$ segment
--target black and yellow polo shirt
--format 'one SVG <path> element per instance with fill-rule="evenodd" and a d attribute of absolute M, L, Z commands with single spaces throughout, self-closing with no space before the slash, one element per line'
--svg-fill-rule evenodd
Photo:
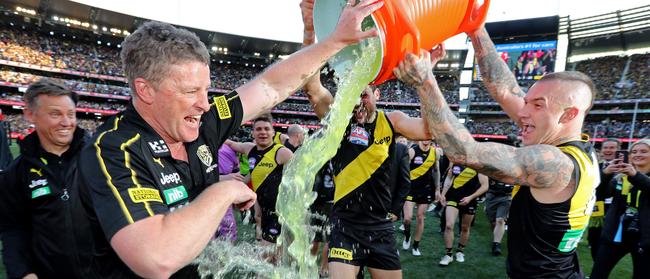
<path fill-rule="evenodd" d="M 584 140 L 567 142 L 557 147 L 574 162 L 576 186 L 574 194 L 566 201 L 550 204 L 539 203 L 532 195 L 529 187 L 515 186 L 509 215 L 508 238 L 508 245 L 509 249 L 507 267 L 508 275 L 512 278 L 568 278 L 574 274 L 579 273 L 579 263 L 577 259 L 576 248 L 588 223 L 595 200 L 595 191 L 599 181 L 599 170 L 596 156 L 590 143 Z"/>
<path fill-rule="evenodd" d="M 374 122 L 362 124 L 352 123 L 347 128 L 338 151 L 332 160 L 332 164 L 334 176 L 334 203 L 332 211 L 332 222 L 342 221 L 347 225 L 356 227 L 381 226 L 392 227 L 391 222 L 388 218 L 392 202 L 392 186 L 389 182 L 391 165 L 393 160 L 389 160 L 389 154 L 392 154 L 395 147 L 394 132 L 392 125 L 383 111 L 378 111 Z"/>
<path fill-rule="evenodd" d="M 242 122 L 243 113 L 241 101 L 236 92 L 213 98 L 209 111 L 202 115 L 199 136 L 195 141 L 185 143 L 188 157 L 188 162 L 173 159 L 167 145 L 151 126 L 145 122 L 132 105 L 117 119 L 108 124 L 113 126 L 98 135 L 93 144 L 85 148 L 82 152 L 79 167 L 83 186 L 88 188 L 90 200 L 86 201 L 96 219 L 94 231 L 103 233 L 101 243 L 96 243 L 97 251 L 110 251 L 116 266 L 109 268 L 112 277 L 124 278 L 133 276 L 129 269 L 112 251 L 109 243 L 114 234 L 122 228 L 139 220 L 159 214 L 165 214 L 186 205 L 201 193 L 205 188 L 219 180 L 219 172 L 217 158 L 218 149 L 226 139 L 238 129 Z"/>

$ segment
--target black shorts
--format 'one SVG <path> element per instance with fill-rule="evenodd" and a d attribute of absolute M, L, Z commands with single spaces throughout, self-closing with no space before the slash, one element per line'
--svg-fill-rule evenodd
<path fill-rule="evenodd" d="M 262 210 L 261 225 L 262 235 L 262 239 L 272 243 L 276 243 L 277 239 L 281 232 L 281 227 L 277 216 L 275 212 Z"/>
<path fill-rule="evenodd" d="M 495 195 L 487 192 L 486 199 L 486 204 L 485 208 L 487 217 L 489 221 L 494 222 L 498 218 L 507 219 L 510 206 L 511 202 L 511 195 Z"/>
<path fill-rule="evenodd" d="M 413 202 L 417 204 L 428 204 L 432 203 L 434 196 L 433 197 L 433 192 L 431 188 L 427 187 L 428 188 L 412 189 L 411 190 L 405 200 L 411 202 Z"/>
<path fill-rule="evenodd" d="M 335 226 L 333 224 L 329 244 L 328 262 L 340 262 L 346 264 L 386 270 L 400 270 L 401 266 L 399 256 L 396 245 L 394 228 L 376 230 L 368 229 L 356 229 L 350 226 L 346 226 L 337 221 Z"/>
<path fill-rule="evenodd" d="M 329 215 L 332 207 L 332 203 L 324 203 L 320 204 L 314 204 L 312 207 L 312 216 L 310 224 L 315 233 L 313 242 L 324 242 L 328 240 L 330 232 L 329 226 Z"/>
<path fill-rule="evenodd" d="M 459 211 L 459 215 L 475 215 L 476 210 L 477 206 L 477 199 L 474 199 L 467 204 L 463 206 L 459 205 L 461 199 L 472 194 L 467 194 L 462 191 L 454 191 L 450 188 L 446 195 L 447 205 L 448 206 L 456 207 Z"/>

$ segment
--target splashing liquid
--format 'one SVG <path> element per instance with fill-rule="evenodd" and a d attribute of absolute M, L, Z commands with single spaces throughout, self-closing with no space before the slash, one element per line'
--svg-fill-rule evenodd
<path fill-rule="evenodd" d="M 365 41 L 359 57 L 347 71 L 335 73 L 338 80 L 338 91 L 330 111 L 323 121 L 323 128 L 309 137 L 297 151 L 292 160 L 284 167 L 283 178 L 280 188 L 276 208 L 283 226 L 282 233 L 278 243 L 283 249 L 283 262 L 293 267 L 298 273 L 296 278 L 317 278 L 318 272 L 316 261 L 316 257 L 309 254 L 314 232 L 309 229 L 309 218 L 310 206 L 316 197 L 312 191 L 315 175 L 329 159 L 333 157 L 337 151 L 352 114 L 354 107 L 358 102 L 360 94 L 374 77 L 368 70 L 378 56 L 379 38 L 373 38 Z"/>
<path fill-rule="evenodd" d="M 320 124 L 324 127 L 308 137 L 289 162 L 285 165 L 276 205 L 276 211 L 282 226 L 282 232 L 276 244 L 280 247 L 280 261 L 278 266 L 266 262 L 262 255 L 276 249 L 255 247 L 254 244 L 242 243 L 235 246 L 226 241 L 214 240 L 195 261 L 199 266 L 199 272 L 204 278 L 211 275 L 215 278 L 231 277 L 236 278 L 282 278 L 293 279 L 318 278 L 317 258 L 310 253 L 311 245 L 316 229 L 310 226 L 310 206 L 315 199 L 313 185 L 315 176 L 325 163 L 336 154 L 342 138 L 355 106 L 359 102 L 360 94 L 376 75 L 369 70 L 381 59 L 380 38 L 371 38 L 361 42 L 361 52 L 354 54 L 359 58 L 347 64 L 344 70 L 335 73 L 338 90 L 330 111 Z M 363 25 L 366 30 L 372 21 L 366 17 Z"/>

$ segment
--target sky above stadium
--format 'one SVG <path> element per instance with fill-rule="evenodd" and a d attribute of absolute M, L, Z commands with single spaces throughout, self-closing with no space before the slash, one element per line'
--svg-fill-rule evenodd
<path fill-rule="evenodd" d="M 184 26 L 245 36 L 295 42 L 302 42 L 302 23 L 299 7 L 300 0 L 163 0 L 114 0 L 110 1 L 100 0 L 72 0 L 88 5 L 144 18 L 162 21 Z M 650 4 L 650 0 L 510 0 L 492 0 L 488 18 L 489 22 L 558 15 L 570 15 L 573 19 L 646 5 Z"/>

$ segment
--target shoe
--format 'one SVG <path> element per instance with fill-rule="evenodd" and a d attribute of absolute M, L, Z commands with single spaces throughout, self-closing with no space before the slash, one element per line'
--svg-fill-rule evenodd
<path fill-rule="evenodd" d="M 457 263 L 458 262 L 463 262 L 465 261 L 464 257 L 464 253 L 460 252 L 457 252 L 455 255 Z"/>
<path fill-rule="evenodd" d="M 420 249 L 415 248 L 413 249 L 412 250 L 412 255 L 415 256 L 421 256 L 421 254 L 419 250 Z"/>
<path fill-rule="evenodd" d="M 439 263 L 439 265 L 444 266 L 448 266 L 449 264 L 449 263 L 453 262 L 453 258 L 452 257 L 448 255 L 444 255 L 441 259 Z"/>
<path fill-rule="evenodd" d="M 408 250 L 410 247 L 410 238 L 407 242 L 406 240 L 407 239 L 405 239 L 402 244 L 403 251 L 404 250 Z"/>
<path fill-rule="evenodd" d="M 405 229 L 404 225 L 402 225 L 404 224 L 400 225 L 399 229 L 400 231 L 404 231 Z"/>
<path fill-rule="evenodd" d="M 494 256 L 498 256 L 502 254 L 501 248 L 500 247 L 500 243 L 493 243 L 492 248 L 492 253 Z"/>

